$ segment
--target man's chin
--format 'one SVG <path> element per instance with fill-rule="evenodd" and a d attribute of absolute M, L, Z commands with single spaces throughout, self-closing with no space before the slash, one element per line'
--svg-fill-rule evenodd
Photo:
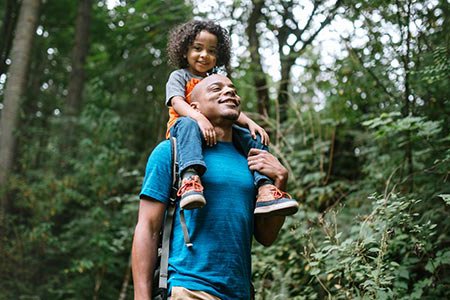
<path fill-rule="evenodd" d="M 226 114 L 223 117 L 224 119 L 235 122 L 236 121 L 238 120 L 240 113 L 241 112 L 230 112 Z"/>

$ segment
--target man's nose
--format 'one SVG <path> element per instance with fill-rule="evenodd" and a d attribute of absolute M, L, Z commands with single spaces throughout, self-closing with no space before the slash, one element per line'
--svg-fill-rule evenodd
<path fill-rule="evenodd" d="M 235 90 L 233 88 L 229 87 L 225 87 L 224 92 L 224 94 L 229 95 L 237 96 L 235 95 L 237 95 Z"/>
<path fill-rule="evenodd" d="M 236 98 L 239 98 L 235 89 L 230 87 L 225 87 L 224 92 L 224 94 L 228 96 L 232 96 Z"/>

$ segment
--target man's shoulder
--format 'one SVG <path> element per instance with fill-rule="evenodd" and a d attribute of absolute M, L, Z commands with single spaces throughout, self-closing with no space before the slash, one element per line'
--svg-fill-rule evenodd
<path fill-rule="evenodd" d="M 159 154 L 170 153 L 171 149 L 171 142 L 169 139 L 165 139 L 167 140 L 162 141 L 158 144 L 155 147 L 152 152 L 152 154 L 154 153 Z"/>
<path fill-rule="evenodd" d="M 170 162 L 171 152 L 171 144 L 170 140 L 165 140 L 161 142 L 152 150 L 152 151 L 149 158 L 149 161 L 160 160 L 158 161 Z"/>
<path fill-rule="evenodd" d="M 146 167 L 145 174 L 140 195 L 141 198 L 151 198 L 164 203 L 168 199 L 171 183 L 171 148 L 169 139 L 164 141 L 159 143 L 153 150 L 149 156 Z"/>

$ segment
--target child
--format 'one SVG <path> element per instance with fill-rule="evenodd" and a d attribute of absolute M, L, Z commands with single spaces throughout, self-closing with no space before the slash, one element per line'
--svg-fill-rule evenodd
<path fill-rule="evenodd" d="M 207 118 L 190 106 L 190 93 L 196 84 L 211 73 L 215 67 L 228 66 L 230 58 L 230 40 L 225 29 L 211 21 L 200 21 L 194 20 L 181 25 L 171 31 L 167 49 L 170 63 L 180 69 L 171 73 L 166 86 L 166 103 L 169 107 L 169 119 L 166 137 L 174 136 L 177 140 L 179 165 L 182 182 L 178 194 L 181 198 L 179 206 L 183 209 L 202 208 L 206 203 L 200 177 L 206 170 L 202 154 L 202 135 L 207 146 L 213 146 L 216 142 L 216 138 L 214 128 Z M 257 201 L 254 213 L 259 214 L 292 215 L 298 210 L 297 202 L 275 187 L 272 180 L 258 172 L 254 172 L 254 181 L 258 191 Z M 269 139 L 264 129 L 258 125 L 242 112 L 233 129 L 233 142 L 237 148 L 247 156 L 250 149 L 255 148 L 266 150 Z M 256 132 L 260 135 L 261 143 L 257 138 Z"/>

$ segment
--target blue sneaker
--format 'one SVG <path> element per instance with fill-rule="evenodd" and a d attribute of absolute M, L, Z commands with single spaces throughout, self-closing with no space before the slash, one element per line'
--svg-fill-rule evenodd
<path fill-rule="evenodd" d="M 180 206 L 182 209 L 189 210 L 198 208 L 202 208 L 205 204 L 206 206 L 206 201 L 203 195 L 203 187 L 201 183 L 199 175 L 193 175 L 189 177 L 182 180 L 182 184 L 177 193 L 180 198 Z"/>
<path fill-rule="evenodd" d="M 278 188 L 271 184 L 267 184 L 259 187 L 258 192 L 255 210 L 254 209 L 254 214 L 265 215 L 275 215 L 286 216 L 295 214 L 299 208 L 297 201 L 293 199 L 289 194 L 281 191 Z"/>

